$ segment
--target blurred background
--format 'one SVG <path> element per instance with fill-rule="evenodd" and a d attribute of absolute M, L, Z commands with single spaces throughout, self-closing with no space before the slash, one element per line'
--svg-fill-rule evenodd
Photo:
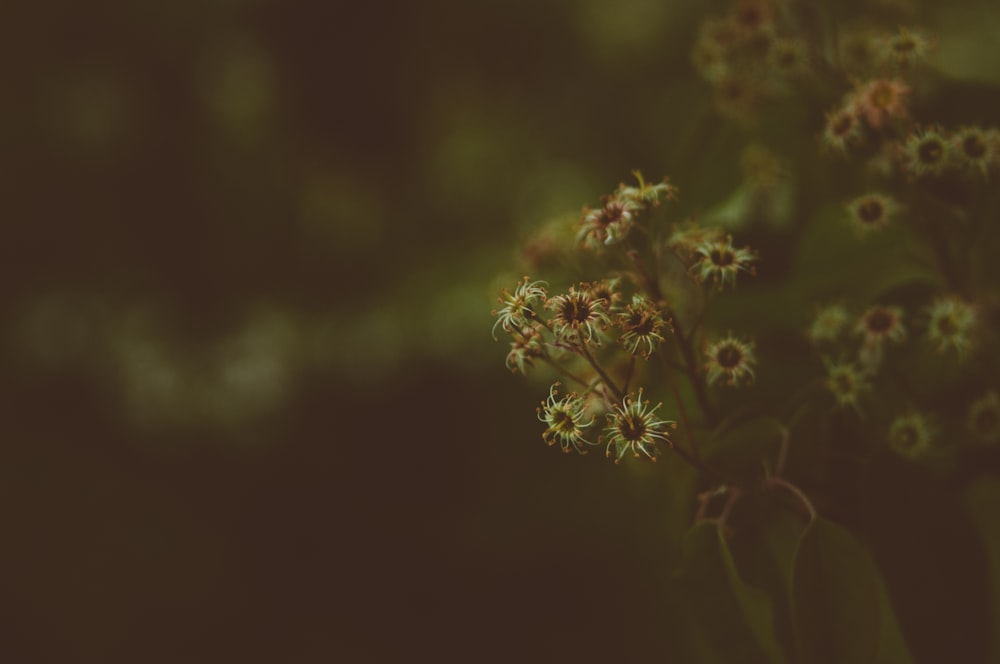
<path fill-rule="evenodd" d="M 695 76 L 689 57 L 697 25 L 729 3 L 650 0 L 347 2 L 49 0 L 6 6 L 0 70 L 6 91 L 0 135 L 3 156 L 0 303 L 3 312 L 0 489 L 0 647 L 21 662 L 405 661 L 420 652 L 445 661 L 486 661 L 540 654 L 555 659 L 643 661 L 671 653 L 674 617 L 662 594 L 679 546 L 663 527 L 672 489 L 655 470 L 614 468 L 593 457 L 566 457 L 542 444 L 534 410 L 548 386 L 505 372 L 506 343 L 490 339 L 495 292 L 520 277 L 517 247 L 533 227 L 596 202 L 635 168 L 679 185 L 678 218 L 721 202 L 738 184 L 748 129 L 718 120 L 710 89 Z M 947 10 L 913 5 L 914 21 L 940 35 L 939 69 L 975 88 L 1000 84 L 996 59 L 982 61 L 1000 26 L 991 3 L 955 3 Z M 791 109 L 763 131 L 817 133 L 823 120 Z"/>

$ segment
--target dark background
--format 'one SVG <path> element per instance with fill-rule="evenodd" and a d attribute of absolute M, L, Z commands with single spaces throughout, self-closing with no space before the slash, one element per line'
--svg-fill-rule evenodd
<path fill-rule="evenodd" d="M 693 29 L 718 3 L 590 0 L 583 2 L 316 3 L 238 0 L 76 3 L 56 0 L 7 6 L 0 55 L 3 94 L 0 272 L 4 364 L 0 398 L 0 647 L 20 662 L 404 661 L 420 655 L 452 662 L 521 658 L 647 660 L 675 653 L 675 609 L 662 598 L 678 546 L 664 526 L 672 494 L 661 469 L 611 467 L 592 457 L 564 457 L 541 443 L 534 411 L 546 385 L 504 374 L 505 346 L 489 339 L 494 291 L 518 278 L 515 245 L 528 227 L 594 202 L 638 166 L 654 178 L 668 174 L 684 191 L 678 216 L 717 200 L 737 182 L 742 130 L 719 122 L 702 146 L 712 95 L 688 65 Z M 949 15 L 924 9 L 922 18 L 965 35 L 961 7 Z M 954 51 L 945 65 L 975 77 L 991 67 Z M 808 129 L 822 120 L 792 115 Z"/>

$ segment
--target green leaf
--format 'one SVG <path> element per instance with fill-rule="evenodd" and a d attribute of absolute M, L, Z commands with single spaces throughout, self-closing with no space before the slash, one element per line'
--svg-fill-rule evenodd
<path fill-rule="evenodd" d="M 799 659 L 810 664 L 906 664 L 912 660 L 891 606 L 884 582 L 873 560 L 864 546 L 842 527 L 821 518 L 811 523 L 802 537 L 795 559 L 792 588 L 793 621 Z"/>
<path fill-rule="evenodd" d="M 740 576 L 729 548 L 717 526 L 712 523 L 702 522 L 692 527 L 684 536 L 684 564 L 678 579 L 678 589 L 684 596 L 684 604 L 692 621 L 693 637 L 702 649 L 702 661 L 732 662 L 739 661 L 769 662 L 779 664 L 787 661 L 785 653 L 775 633 L 771 602 L 764 592 L 745 583 Z"/>

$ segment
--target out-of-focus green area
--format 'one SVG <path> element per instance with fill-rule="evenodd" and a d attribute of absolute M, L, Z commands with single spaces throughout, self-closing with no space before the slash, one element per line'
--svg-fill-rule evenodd
<path fill-rule="evenodd" d="M 20 662 L 403 661 L 423 654 L 446 662 L 518 658 L 646 660 L 674 653 L 677 617 L 663 594 L 682 547 L 663 524 L 689 519 L 686 490 L 670 485 L 656 467 L 610 467 L 591 457 L 565 458 L 541 444 L 534 409 L 547 387 L 504 372 L 505 345 L 489 338 L 495 290 L 520 278 L 519 243 L 545 221 L 578 213 L 637 169 L 680 186 L 676 217 L 722 209 L 740 184 L 748 130 L 716 118 L 710 91 L 693 73 L 689 56 L 697 23 L 725 3 L 624 0 L 341 3 L 235 0 L 78 3 L 53 0 L 10 5 L 5 13 L 0 68 L 6 91 L 0 130 L 3 159 L 0 303 L 3 315 L 0 498 L 5 543 L 0 549 L 0 647 Z M 913 21 L 938 34 L 934 65 L 967 96 L 935 110 L 942 121 L 997 123 L 1000 61 L 991 48 L 1000 30 L 1000 12 L 989 2 L 943 5 L 916 3 Z M 774 147 L 791 155 L 816 146 L 781 144 L 783 134 L 815 135 L 823 121 L 790 106 L 762 124 Z M 804 191 L 838 191 L 815 173 L 802 173 Z"/>

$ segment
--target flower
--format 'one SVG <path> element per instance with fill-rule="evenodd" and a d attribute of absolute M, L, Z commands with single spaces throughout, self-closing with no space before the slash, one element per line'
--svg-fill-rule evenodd
<path fill-rule="evenodd" d="M 540 326 L 536 323 L 530 326 L 526 326 L 518 333 L 514 334 L 515 340 L 510 343 L 511 349 L 506 359 L 505 365 L 514 373 L 526 374 L 528 368 L 534 367 L 534 360 L 544 356 L 543 338 Z"/>
<path fill-rule="evenodd" d="M 945 169 L 952 155 L 953 147 L 937 130 L 928 130 L 911 135 L 904 145 L 904 151 L 909 171 L 915 175 L 938 175 Z"/>
<path fill-rule="evenodd" d="M 536 316 L 533 306 L 536 302 L 546 299 L 545 282 L 539 281 L 531 282 L 526 275 L 522 281 L 515 289 L 513 295 L 506 289 L 502 289 L 497 302 L 504 305 L 499 311 L 495 310 L 491 314 L 498 317 L 493 329 L 493 339 L 497 340 L 496 331 L 497 325 L 509 333 L 519 330 L 529 324 Z"/>
<path fill-rule="evenodd" d="M 899 454 L 909 458 L 916 458 L 926 453 L 930 448 L 932 433 L 931 429 L 923 416 L 918 413 L 912 413 L 904 416 L 897 417 L 892 423 L 889 430 L 888 439 L 890 447 Z"/>
<path fill-rule="evenodd" d="M 556 382 L 550 388 L 549 398 L 536 409 L 538 419 L 548 426 L 542 434 L 543 439 L 550 447 L 558 442 L 563 452 L 569 453 L 571 445 L 579 454 L 586 454 L 585 450 L 579 446 L 582 444 L 594 445 L 584 438 L 584 430 L 593 424 L 594 420 L 583 421 L 586 415 L 586 408 L 585 401 L 575 393 L 570 393 L 560 399 L 556 398 L 558 393 L 556 389 L 560 383 Z"/>
<path fill-rule="evenodd" d="M 866 373 L 850 363 L 826 361 L 827 369 L 827 375 L 826 386 L 834 396 L 839 405 L 857 408 L 857 402 L 861 392 L 870 390 L 870 386 L 867 381 Z"/>
<path fill-rule="evenodd" d="M 706 228 L 698 225 L 693 219 L 689 219 L 673 231 L 667 240 L 666 246 L 687 264 L 694 262 L 699 247 L 708 242 L 719 242 L 723 239 L 722 231 L 717 228 Z"/>
<path fill-rule="evenodd" d="M 987 132 L 977 127 L 965 127 L 960 129 L 953 138 L 957 160 L 965 167 L 978 169 L 983 176 L 987 176 L 990 166 L 996 156 L 996 147 Z"/>
<path fill-rule="evenodd" d="M 757 259 L 756 253 L 749 248 L 735 249 L 732 245 L 732 236 L 727 236 L 725 240 L 709 240 L 699 245 L 696 250 L 696 255 L 700 258 L 692 267 L 698 280 L 704 282 L 710 279 L 721 288 L 728 282 L 734 285 L 737 273 L 743 271 L 754 274 L 754 268 L 749 264 Z"/>
<path fill-rule="evenodd" d="M 857 113 L 865 117 L 869 126 L 875 129 L 881 128 L 890 118 L 905 118 L 908 112 L 907 103 L 910 90 L 906 84 L 897 79 L 882 79 L 871 80 L 851 96 Z"/>
<path fill-rule="evenodd" d="M 902 321 L 902 310 L 898 307 L 877 305 L 870 307 L 863 313 L 854 328 L 855 333 L 863 336 L 865 346 L 880 346 L 885 341 L 899 342 L 905 339 L 906 333 Z"/>
<path fill-rule="evenodd" d="M 890 218 L 899 212 L 901 207 L 894 199 L 886 195 L 878 193 L 868 193 L 851 201 L 846 207 L 849 214 L 848 219 L 849 223 L 855 228 L 859 235 L 863 236 L 875 230 L 880 230 L 888 225 Z"/>
<path fill-rule="evenodd" d="M 807 332 L 807 336 L 813 343 L 830 342 L 835 341 L 847 323 L 849 318 L 847 311 L 840 305 L 834 304 L 821 308 L 816 314 L 812 323 Z"/>
<path fill-rule="evenodd" d="M 913 66 L 916 62 L 925 59 L 931 47 L 931 42 L 918 32 L 913 32 L 906 28 L 901 27 L 898 33 L 884 38 L 880 45 L 879 54 L 882 61 L 887 64 L 903 69 Z"/>
<path fill-rule="evenodd" d="M 569 343 L 589 343 L 593 341 L 599 345 L 600 339 L 596 335 L 595 328 L 602 329 L 610 324 L 607 301 L 594 297 L 588 284 L 581 283 L 578 291 L 572 285 L 567 293 L 550 298 L 545 306 L 555 312 L 552 320 L 553 330 L 558 338 Z"/>
<path fill-rule="evenodd" d="M 927 310 L 929 316 L 928 337 L 940 353 L 950 349 L 955 351 L 962 358 L 971 348 L 971 333 L 976 321 L 976 312 L 973 306 L 955 297 L 942 297 L 934 301 Z"/>
<path fill-rule="evenodd" d="M 616 195 L 618 199 L 649 207 L 657 207 L 662 200 L 670 200 L 677 194 L 677 188 L 669 183 L 668 177 L 659 183 L 646 183 L 640 171 L 634 169 L 633 174 L 638 182 L 638 186 L 627 186 L 623 183 L 619 185 Z"/>
<path fill-rule="evenodd" d="M 615 449 L 615 464 L 619 463 L 626 452 L 631 451 L 636 458 L 640 457 L 640 452 L 655 462 L 655 440 L 662 440 L 673 446 L 663 428 L 666 424 L 676 429 L 676 423 L 672 421 L 663 421 L 656 419 L 655 412 L 662 404 L 649 409 L 649 401 L 642 402 L 642 389 L 639 389 L 638 398 L 633 400 L 630 395 L 623 398 L 621 405 L 615 404 L 613 410 L 608 416 L 608 423 L 604 431 L 608 438 L 605 455 L 610 458 L 612 454 L 611 449 Z"/>
<path fill-rule="evenodd" d="M 664 337 L 659 333 L 670 325 L 669 321 L 664 320 L 658 308 L 649 300 L 640 295 L 634 295 L 631 302 L 617 317 L 617 321 L 623 332 L 619 339 L 623 346 L 633 355 L 640 355 L 647 359 Z M 639 350 L 645 344 L 645 350 Z"/>
<path fill-rule="evenodd" d="M 846 152 L 848 146 L 860 141 L 862 134 L 862 128 L 854 109 L 850 107 L 844 107 L 827 114 L 822 135 L 823 142 L 829 148 L 841 152 Z"/>
<path fill-rule="evenodd" d="M 967 423 L 968 428 L 978 442 L 988 444 L 996 443 L 1000 438 L 1000 395 L 992 390 L 971 405 L 968 412 Z"/>
<path fill-rule="evenodd" d="M 629 198 L 615 197 L 609 197 L 600 209 L 592 210 L 585 207 L 577 238 L 578 242 L 587 247 L 598 248 L 619 242 L 625 238 L 635 221 L 635 217 L 640 208 L 639 204 Z"/>
<path fill-rule="evenodd" d="M 737 386 L 743 382 L 753 382 L 755 359 L 752 342 L 736 339 L 730 334 L 726 338 L 706 346 L 705 353 L 707 360 L 705 364 L 708 384 L 712 386 L 719 378 L 725 378 L 728 386 Z"/>

